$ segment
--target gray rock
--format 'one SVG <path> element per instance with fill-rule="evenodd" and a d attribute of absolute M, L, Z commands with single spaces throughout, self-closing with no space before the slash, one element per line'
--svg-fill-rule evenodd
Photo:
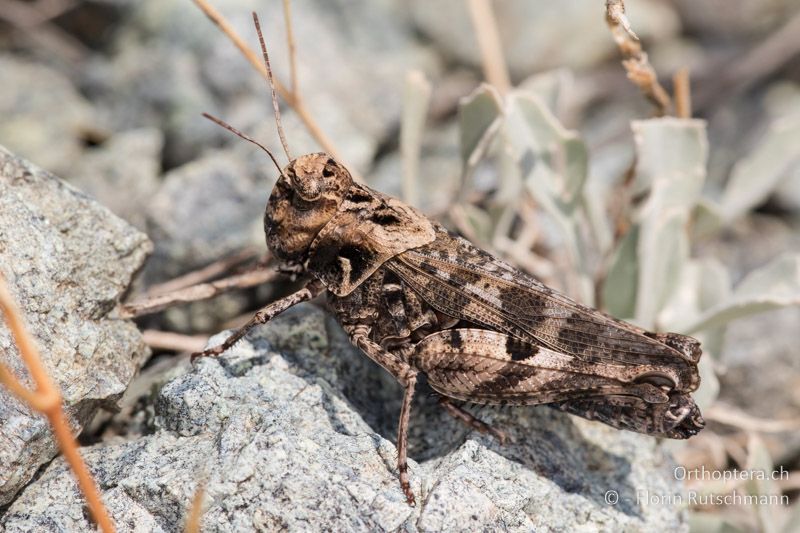
<path fill-rule="evenodd" d="M 150 201 L 147 209 L 149 233 L 156 244 L 154 256 L 148 265 L 147 276 L 150 281 L 162 281 L 210 263 L 215 259 L 238 251 L 247 246 L 265 246 L 263 227 L 263 214 L 272 184 L 267 178 L 249 173 L 240 160 L 224 152 L 215 152 L 173 170 L 165 175 L 163 185 Z"/>
<path fill-rule="evenodd" d="M 145 230 L 146 213 L 153 196 L 159 187 L 160 159 L 164 136 L 156 129 L 148 128 L 126 131 L 115 134 L 99 147 L 89 150 L 74 164 L 69 181 L 84 192 L 95 198 L 117 215 L 142 230 Z"/>
<path fill-rule="evenodd" d="M 406 504 L 394 472 L 395 454 L 393 429 L 398 411 L 399 389 L 381 369 L 348 345 L 343 333 L 326 314 L 313 306 L 301 305 L 278 318 L 219 359 L 202 359 L 187 373 L 164 385 L 156 401 L 155 433 L 132 442 L 112 442 L 83 449 L 120 531 L 179 531 L 200 481 L 207 479 L 203 521 L 203 531 L 295 530 L 366 531 L 504 530 L 523 531 L 603 530 L 685 530 L 685 516 L 679 505 L 637 503 L 637 490 L 665 498 L 681 492 L 672 472 L 670 458 L 655 439 L 616 430 L 542 407 L 497 411 L 485 408 L 479 415 L 508 430 L 514 442 L 506 447 L 464 428 L 441 411 L 433 397 L 420 390 L 412 412 L 410 473 L 419 504 L 413 509 Z M 63 461 L 58 458 L 19 496 L 0 523 L 8 531 L 91 531 L 82 509 L 82 503 Z M 606 491 L 617 491 L 621 500 L 615 505 L 605 503 Z"/>
<path fill-rule="evenodd" d="M 78 429 L 88 422 L 99 407 L 113 404 L 125 390 L 147 351 L 133 322 L 117 320 L 109 316 L 150 250 L 150 244 L 146 237 L 69 185 L 0 147 L 0 268 L 24 314 L 24 318 L 39 347 L 43 360 L 62 390 L 68 415 Z M 41 465 L 51 460 L 57 451 L 48 423 L 0 387 L 0 501 L 0 506 L 6 504 L 34 475 Z M 0 359 L 18 376 L 28 375 L 4 323 L 0 328 Z"/>
<path fill-rule="evenodd" d="M 0 89 L 0 143 L 21 156 L 33 161 L 59 175 L 66 175 L 71 169 L 71 165 L 78 160 L 83 148 L 81 136 L 88 130 L 97 126 L 90 104 L 76 90 L 69 79 L 58 71 L 46 66 L 20 60 L 8 55 L 0 55 L 0 71 L 4 74 Z"/>
<path fill-rule="evenodd" d="M 155 252 L 143 273 L 143 279 L 149 284 L 162 282 L 208 264 L 221 257 L 249 248 L 266 251 L 263 223 L 263 215 L 275 176 L 247 170 L 247 156 L 239 157 L 229 152 L 215 151 L 167 173 L 157 193 L 150 199 L 146 208 L 148 233 L 155 243 Z M 170 330 L 186 332 L 218 330 L 224 321 L 241 313 L 248 305 L 250 298 L 245 291 L 232 291 L 210 300 L 174 307 L 166 311 L 163 316 Z M 259 151 L 252 157 L 264 155 Z"/>
<path fill-rule="evenodd" d="M 269 139 L 276 140 L 269 93 L 264 81 L 219 30 L 190 2 L 166 2 L 151 0 L 139 2 L 115 41 L 115 52 L 108 60 L 98 59 L 92 65 L 85 84 L 99 106 L 106 109 L 114 128 L 122 129 L 157 123 L 167 132 L 166 159 L 168 166 L 176 166 L 196 157 L 201 149 L 224 135 L 199 115 L 201 111 L 216 113 L 246 132 L 259 123 L 270 124 Z M 431 53 L 416 44 L 414 34 L 391 1 L 359 1 L 299 0 L 292 3 L 298 54 L 298 74 L 304 101 L 327 135 L 336 141 L 347 161 L 364 171 L 382 140 L 396 128 L 401 108 L 400 92 L 406 69 L 414 67 L 433 71 L 439 69 Z M 260 13 L 276 76 L 287 83 L 290 77 L 283 16 L 279 3 L 267 9 L 254 0 L 225 0 L 214 3 L 253 49 L 259 49 L 250 13 L 255 9 Z M 320 148 L 316 142 L 309 139 L 299 121 L 288 117 L 286 127 L 289 140 L 296 153 Z M 235 111 L 244 107 L 250 110 L 243 119 Z"/>

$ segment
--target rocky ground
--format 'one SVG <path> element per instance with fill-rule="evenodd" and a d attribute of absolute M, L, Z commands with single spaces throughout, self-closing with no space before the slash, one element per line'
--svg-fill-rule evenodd
<path fill-rule="evenodd" d="M 678 494 L 682 488 L 672 474 L 674 463 L 654 439 L 601 426 L 545 408 L 516 409 L 503 412 L 484 412 L 495 424 L 507 430 L 513 442 L 504 446 L 464 428 L 444 413 L 433 398 L 422 393 L 414 406 L 412 421 L 412 486 L 420 505 L 409 507 L 394 475 L 395 451 L 391 423 L 398 417 L 400 390 L 380 369 L 350 347 L 343 333 L 326 313 L 306 303 L 275 320 L 220 359 L 206 359 L 174 371 L 152 393 L 154 411 L 144 435 L 134 439 L 115 439 L 82 450 L 122 531 L 178 531 L 183 525 L 188 505 L 200 484 L 205 486 L 203 530 L 221 531 L 305 529 L 326 530 L 415 531 L 505 529 L 511 531 L 665 529 L 680 530 L 684 514 L 679 506 L 650 505 L 642 494 Z M 57 459 L 41 472 L 36 481 L 21 492 L 2 518 L 6 531 L 79 531 L 91 529 L 66 463 Z"/>

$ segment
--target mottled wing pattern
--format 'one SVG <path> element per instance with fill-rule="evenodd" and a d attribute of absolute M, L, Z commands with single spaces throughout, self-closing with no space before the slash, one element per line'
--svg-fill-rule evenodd
<path fill-rule="evenodd" d="M 419 212 L 397 200 L 358 184 L 353 184 L 348 191 L 337 213 L 321 230 L 310 246 L 308 258 L 308 270 L 324 283 L 327 289 L 338 296 L 346 296 L 378 269 L 388 259 L 409 249 L 431 243 L 435 238 L 435 231 L 431 222 Z"/>
<path fill-rule="evenodd" d="M 488 330 L 459 328 L 434 333 L 417 343 L 412 363 L 426 374 L 429 384 L 436 390 L 450 397 L 481 403 L 539 404 L 574 398 L 614 394 L 634 394 L 655 403 L 665 402 L 668 396 L 650 383 L 630 384 L 635 375 L 620 376 L 617 380 L 612 372 L 604 372 L 598 367 L 574 368 L 563 355 L 546 348 L 521 341 L 509 335 Z"/>
<path fill-rule="evenodd" d="M 700 384 L 695 365 L 700 355 L 699 343 L 693 339 L 675 334 L 652 334 L 579 304 L 508 265 L 463 239 L 451 235 L 439 227 L 435 242 L 407 251 L 391 259 L 386 266 L 438 311 L 508 335 L 520 341 L 547 348 L 565 357 L 575 365 L 606 366 L 624 374 L 624 367 L 648 368 L 649 364 L 657 366 L 649 377 L 653 382 L 663 378 L 686 390 L 694 390 Z"/>
<path fill-rule="evenodd" d="M 459 328 L 433 333 L 416 344 L 411 363 L 426 374 L 430 386 L 439 393 L 452 398 L 482 404 L 551 404 L 560 409 L 624 429 L 679 438 L 685 438 L 699 431 L 703 424 L 698 409 L 688 395 L 674 390 L 666 391 L 647 381 L 636 382 L 637 372 L 634 368 L 617 375 L 611 369 L 596 365 L 574 366 L 565 355 L 546 348 L 525 342 L 508 335 L 488 330 Z"/>

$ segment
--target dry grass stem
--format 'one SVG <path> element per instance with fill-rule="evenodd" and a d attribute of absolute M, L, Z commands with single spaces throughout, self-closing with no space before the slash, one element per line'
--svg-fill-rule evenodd
<path fill-rule="evenodd" d="M 682 68 L 673 75 L 673 92 L 675 104 L 675 113 L 678 118 L 686 119 L 690 119 L 692 115 L 691 91 L 689 70 L 686 68 Z"/>
<path fill-rule="evenodd" d="M 800 430 L 800 418 L 796 418 L 781 420 L 770 419 L 755 417 L 744 412 L 733 406 L 720 402 L 716 402 L 705 410 L 703 414 L 706 419 L 736 427 L 747 431 L 769 433 L 775 433 Z"/>
<path fill-rule="evenodd" d="M 143 330 L 142 335 L 145 343 L 150 347 L 154 349 L 167 350 L 177 352 L 185 352 L 194 353 L 202 351 L 205 347 L 209 337 L 206 335 L 188 335 L 165 331 L 157 330 Z"/>
<path fill-rule="evenodd" d="M 123 305 L 119 313 L 121 318 L 131 318 L 156 313 L 162 310 L 175 305 L 208 299 L 232 289 L 241 289 L 251 287 L 265 283 L 274 279 L 277 275 L 276 271 L 260 268 L 255 270 L 232 276 L 211 282 L 196 285 L 165 294 L 149 297 Z"/>
<path fill-rule="evenodd" d="M 507 66 L 504 56 L 495 16 L 490 0 L 469 0 L 468 5 L 471 19 L 479 45 L 484 73 L 486 80 L 502 94 L 506 94 L 511 89 L 511 84 Z"/>
<path fill-rule="evenodd" d="M 274 82 L 276 91 L 297 114 L 306 127 L 311 136 L 317 140 L 323 149 L 346 166 L 356 180 L 362 181 L 360 177 L 351 166 L 347 165 L 340 152 L 331 140 L 323 131 L 311 113 L 298 93 L 289 90 L 276 78 Z M 249 47 L 232 26 L 207 0 L 192 0 L 201 10 L 234 44 L 251 64 L 268 82 L 269 74 L 265 65 L 259 55 Z M 288 18 L 291 13 L 286 10 L 284 15 Z M 296 67 L 292 64 L 291 69 L 296 72 Z M 290 59 L 294 58 L 290 51 Z"/>
<path fill-rule="evenodd" d="M 205 496 L 205 483 L 201 482 L 198 486 L 194 494 L 191 507 L 186 522 L 184 533 L 199 533 L 201 530 L 201 525 L 203 513 L 203 507 Z"/>
<path fill-rule="evenodd" d="M 76 2 L 66 0 L 62 2 L 50 2 L 46 4 L 40 2 L 32 3 L 15 0 L 0 0 L 0 20 L 4 20 L 17 29 L 27 39 L 51 53 L 63 58 L 69 62 L 76 63 L 85 59 L 89 54 L 89 50 L 75 37 L 49 21 L 61 14 L 70 10 L 76 6 Z"/>
<path fill-rule="evenodd" d="M 11 372 L 0 362 L 0 381 L 15 395 L 30 405 L 30 407 L 46 416 L 52 427 L 61 452 L 72 470 L 89 507 L 92 518 L 102 531 L 108 533 L 116 530 L 101 499 L 96 484 L 78 451 L 78 446 L 62 407 L 62 397 L 60 391 L 46 371 L 33 340 L 22 322 L 21 315 L 7 288 L 4 278 L 0 274 L 0 309 L 18 348 L 20 355 L 28 370 L 35 387 L 32 391 L 24 387 Z"/>
<path fill-rule="evenodd" d="M 296 47 L 296 43 L 294 35 L 291 14 L 291 0 L 283 0 L 284 21 L 287 34 L 287 42 L 289 54 L 290 66 L 290 92 L 295 95 L 295 98 L 300 99 L 299 84 L 297 74 Z"/>
<path fill-rule="evenodd" d="M 670 96 L 658 81 L 655 71 L 649 62 L 647 55 L 644 51 L 625 14 L 624 0 L 606 0 L 606 20 L 615 41 L 623 56 L 622 63 L 628 74 L 628 78 L 639 87 L 642 92 L 655 106 L 657 116 L 663 116 L 667 114 L 671 104 Z"/>
<path fill-rule="evenodd" d="M 245 248 L 227 257 L 223 258 L 197 270 L 188 273 L 159 284 L 151 286 L 147 291 L 148 297 L 160 295 L 189 287 L 196 284 L 203 283 L 215 277 L 223 274 L 229 270 L 235 267 L 258 257 L 258 252 L 249 248 Z M 267 259 L 260 260 L 260 264 L 266 265 Z"/>
<path fill-rule="evenodd" d="M 776 483 L 781 491 L 785 493 L 786 492 L 800 490 L 800 471 L 790 471 L 785 479 L 776 480 Z"/>

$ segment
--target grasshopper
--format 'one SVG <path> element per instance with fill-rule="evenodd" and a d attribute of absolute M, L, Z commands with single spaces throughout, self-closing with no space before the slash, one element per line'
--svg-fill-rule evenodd
<path fill-rule="evenodd" d="M 291 158 L 283 132 L 269 60 L 257 18 L 253 15 L 267 68 L 278 130 L 289 162 L 284 168 L 266 147 L 215 117 L 205 116 L 266 151 L 280 174 L 267 203 L 264 220 L 267 245 L 284 270 L 309 279 L 303 288 L 262 308 L 250 321 L 223 342 L 194 356 L 221 355 L 255 326 L 264 323 L 294 305 L 325 293 L 332 311 L 353 344 L 397 379 L 404 390 L 397 437 L 397 467 L 400 484 L 409 504 L 416 502 L 408 477 L 407 442 L 410 408 L 419 374 L 423 374 L 449 414 L 477 430 L 505 441 L 505 434 L 478 419 L 455 403 L 530 405 L 543 404 L 618 428 L 674 439 L 686 439 L 704 428 L 704 420 L 690 394 L 700 385 L 697 364 L 702 353 L 698 340 L 678 334 L 650 332 L 578 303 L 452 233 L 405 203 L 355 182 L 347 168 L 326 153 L 313 153 Z"/>

